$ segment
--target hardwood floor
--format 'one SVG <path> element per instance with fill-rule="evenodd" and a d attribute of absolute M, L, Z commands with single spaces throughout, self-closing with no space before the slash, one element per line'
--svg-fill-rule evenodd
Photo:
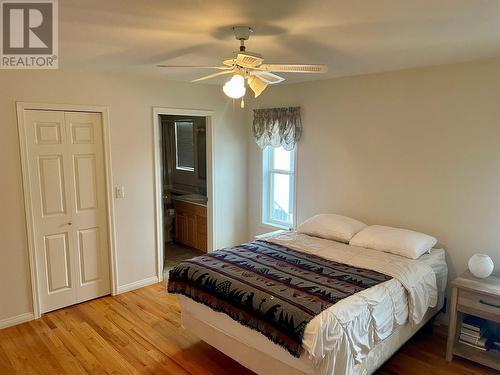
<path fill-rule="evenodd" d="M 80 374 L 84 373 L 143 374 L 251 374 L 251 372 L 212 347 L 185 331 L 180 325 L 180 312 L 175 296 L 166 293 L 162 283 L 113 297 L 105 297 L 46 314 L 41 319 L 5 329 L 0 331 L 0 374 Z M 385 364 L 378 374 L 383 375 L 403 374 L 407 375 L 418 374 L 493 374 L 497 372 L 457 358 L 451 363 L 445 362 L 445 336 L 435 329 L 434 334 L 428 331 L 419 333 Z"/>
<path fill-rule="evenodd" d="M 173 242 L 165 244 L 165 256 L 164 267 L 166 272 L 184 260 L 192 258 L 198 256 L 206 254 L 202 251 L 185 246 Z"/>

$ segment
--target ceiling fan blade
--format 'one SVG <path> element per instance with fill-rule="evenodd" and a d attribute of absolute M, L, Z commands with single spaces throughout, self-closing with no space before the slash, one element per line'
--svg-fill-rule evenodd
<path fill-rule="evenodd" d="M 256 76 L 249 76 L 248 79 L 248 84 L 254 93 L 256 98 L 265 90 L 268 84 L 266 83 L 258 77 Z"/>
<path fill-rule="evenodd" d="M 200 78 L 190 81 L 192 82 L 196 82 L 205 80 L 213 78 L 221 75 L 230 74 L 234 72 L 234 69 L 230 69 L 232 70 L 227 70 L 220 72 L 214 73 Z"/>
<path fill-rule="evenodd" d="M 155 66 L 165 68 L 183 68 L 188 69 L 186 68 L 201 69 L 210 69 L 227 70 L 232 69 L 232 67 L 226 66 L 201 66 L 191 65 L 193 66 L 185 65 L 166 65 L 160 64 Z"/>
<path fill-rule="evenodd" d="M 237 54 L 235 61 L 236 65 L 237 64 L 244 67 L 256 67 L 263 63 L 263 57 L 255 53 L 247 52 L 241 52 Z"/>
<path fill-rule="evenodd" d="M 251 75 L 257 76 L 262 81 L 267 84 L 274 84 L 279 83 L 285 80 L 285 78 L 279 76 L 273 73 L 266 71 L 262 71 L 256 70 L 251 72 Z"/>
<path fill-rule="evenodd" d="M 277 72 L 304 73 L 326 73 L 328 69 L 326 65 L 299 64 L 263 64 L 257 68 L 264 71 Z"/>

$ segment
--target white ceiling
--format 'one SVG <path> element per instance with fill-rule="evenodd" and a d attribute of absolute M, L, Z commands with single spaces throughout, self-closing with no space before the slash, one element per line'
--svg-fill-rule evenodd
<path fill-rule="evenodd" d="M 60 68 L 65 69 L 80 69 L 154 75 L 175 80 L 187 81 L 208 73 L 207 71 L 157 68 L 156 64 L 219 65 L 223 59 L 231 56 L 238 46 L 230 28 L 234 25 L 251 25 L 256 31 L 247 44 L 248 50 L 263 54 L 267 63 L 320 63 L 328 65 L 329 71 L 326 75 L 284 74 L 288 82 L 352 75 L 490 58 L 500 57 L 500 0 L 266 0 L 168 0 L 59 0 L 60 36 Z"/>

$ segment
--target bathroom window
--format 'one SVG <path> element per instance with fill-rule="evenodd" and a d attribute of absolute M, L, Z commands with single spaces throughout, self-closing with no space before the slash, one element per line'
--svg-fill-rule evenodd
<path fill-rule="evenodd" d="M 286 229 L 294 227 L 295 183 L 295 149 L 288 151 L 281 147 L 277 148 L 268 146 L 263 151 L 263 169 L 262 220 L 264 224 Z"/>
<path fill-rule="evenodd" d="M 175 121 L 175 127 L 174 125 L 175 133 L 176 157 L 176 169 L 178 170 L 189 171 L 194 172 L 195 163 L 194 148 L 194 130 L 193 121 L 189 120 L 183 120 L 181 121 Z"/>

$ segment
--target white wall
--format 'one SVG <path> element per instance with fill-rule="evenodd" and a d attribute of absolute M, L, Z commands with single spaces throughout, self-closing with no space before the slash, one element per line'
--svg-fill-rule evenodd
<path fill-rule="evenodd" d="M 446 249 L 452 277 L 466 269 L 468 257 L 477 252 L 488 253 L 496 264 L 496 272 L 500 272 L 500 60 L 443 66 L 272 87 L 252 104 L 255 108 L 298 105 L 302 107 L 303 136 L 298 145 L 298 161 L 297 214 L 299 223 L 315 213 L 330 212 L 345 214 L 372 224 L 381 224 L 404 227 L 435 235 Z M 252 183 L 260 180 L 260 151 L 249 134 L 248 174 L 249 188 L 248 212 L 249 234 L 253 235 L 270 229 L 260 225 L 260 183 Z"/>
<path fill-rule="evenodd" d="M 164 80 L 108 74 L 102 75 L 79 72 L 45 71 L 1 71 L 0 77 L 0 207 L 2 212 L 0 220 L 0 321 L 32 311 L 30 284 L 20 159 L 15 107 L 15 101 L 104 105 L 109 107 L 111 134 L 112 172 L 115 185 L 125 185 L 126 198 L 115 200 L 116 224 L 116 242 L 118 257 L 118 280 L 120 286 L 151 277 L 156 275 L 156 258 L 154 236 L 154 202 L 152 106 L 215 110 L 214 120 L 215 190 L 215 237 L 217 247 L 232 245 L 246 239 L 247 227 L 245 212 L 246 192 L 246 130 L 244 126 L 244 112 L 225 97 L 219 86 L 176 83 Z"/>

